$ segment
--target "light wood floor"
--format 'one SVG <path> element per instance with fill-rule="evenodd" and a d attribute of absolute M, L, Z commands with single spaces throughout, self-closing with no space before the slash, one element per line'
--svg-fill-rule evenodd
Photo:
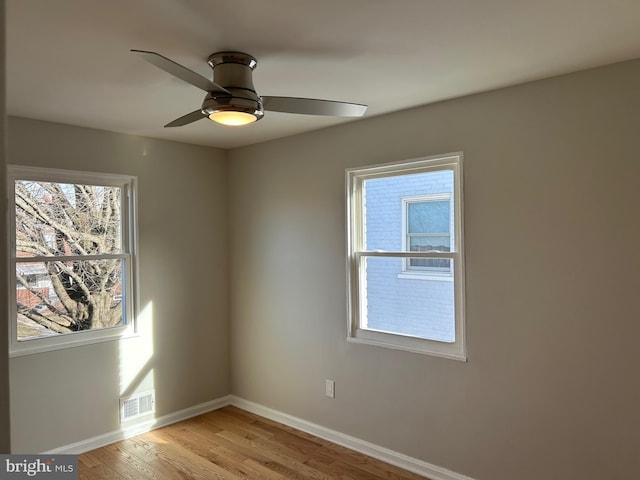
<path fill-rule="evenodd" d="M 426 480 L 420 476 L 403 470 L 305 433 L 233 407 L 225 408 L 79 455 L 79 480 L 146 480 L 150 479 L 169 480 L 237 479 L 298 480 Z"/>

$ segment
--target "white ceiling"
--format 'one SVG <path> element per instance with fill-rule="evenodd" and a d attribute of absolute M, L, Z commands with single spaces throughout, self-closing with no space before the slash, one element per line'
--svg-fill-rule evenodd
<path fill-rule="evenodd" d="M 161 0 L 7 0 L 7 110 L 12 115 L 223 148 L 232 148 L 330 126 L 348 120 L 267 112 L 262 120 L 246 127 L 226 127 L 204 120 L 179 128 L 162 128 L 164 124 L 199 107 L 205 93 L 171 76 L 129 52 L 132 48 L 158 52 L 211 79 L 206 59 L 211 53 L 223 50 L 247 51 L 259 60 L 253 79 L 259 94 L 319 98 L 369 104 L 367 117 L 477 92 L 640 57 L 640 0 Z"/>

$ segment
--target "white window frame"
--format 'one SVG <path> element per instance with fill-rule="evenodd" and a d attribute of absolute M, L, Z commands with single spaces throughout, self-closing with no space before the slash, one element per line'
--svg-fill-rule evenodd
<path fill-rule="evenodd" d="M 431 194 L 402 197 L 402 224 L 401 228 L 402 236 L 401 242 L 405 251 L 410 251 L 408 208 L 409 204 L 442 201 L 447 201 L 451 205 L 451 193 L 439 193 L 437 194 Z M 405 259 L 402 265 L 402 271 L 397 278 L 422 279 L 422 280 L 445 281 L 453 281 L 453 273 L 452 269 L 425 267 L 412 267 L 409 265 L 410 259 Z M 449 232 L 450 244 L 454 242 L 454 232 Z"/>
<path fill-rule="evenodd" d="M 7 165 L 7 187 L 9 216 L 8 240 L 10 265 L 8 286 L 9 290 L 8 314 L 9 322 L 9 353 L 11 357 L 69 348 L 123 338 L 137 335 L 136 317 L 138 309 L 137 258 L 137 178 L 133 176 L 34 167 Z M 116 256 L 125 261 L 125 279 L 123 287 L 125 298 L 123 316 L 126 320 L 126 325 L 70 333 L 17 341 L 16 265 L 25 259 L 16 255 L 16 235 L 15 184 L 16 180 L 27 180 L 74 184 L 114 186 L 122 188 L 121 207 L 121 217 L 122 253 Z"/>
<path fill-rule="evenodd" d="M 368 344 L 457 360 L 466 361 L 465 319 L 463 221 L 463 190 L 462 186 L 463 160 L 462 152 L 415 159 L 387 164 L 346 169 L 347 234 L 348 327 L 347 332 L 347 341 Z M 363 267 L 366 259 L 371 257 L 396 258 L 447 258 L 453 261 L 454 304 L 455 312 L 455 340 L 450 343 L 367 329 L 363 324 L 366 311 L 366 275 Z M 454 175 L 454 186 L 452 195 L 454 216 L 452 237 L 451 252 L 369 251 L 365 249 L 365 217 L 363 191 L 364 182 L 370 179 L 420 173 L 434 172 L 443 170 L 452 170 Z"/>

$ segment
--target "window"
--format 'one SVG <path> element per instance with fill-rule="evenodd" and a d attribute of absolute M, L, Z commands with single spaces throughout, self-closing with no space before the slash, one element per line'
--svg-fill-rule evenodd
<path fill-rule="evenodd" d="M 453 218 L 451 211 L 452 206 L 449 193 L 405 198 L 402 199 L 404 224 L 403 228 L 404 238 L 404 250 L 414 252 L 450 252 L 452 227 L 451 222 Z M 407 258 L 405 262 L 405 272 L 425 273 L 451 275 L 451 261 L 446 258 Z"/>
<path fill-rule="evenodd" d="M 466 360 L 464 332 L 464 265 L 462 235 L 462 153 L 347 170 L 347 188 L 349 312 L 348 337 L 350 341 L 371 344 L 461 360 Z"/>
<path fill-rule="evenodd" d="M 134 332 L 135 292 L 135 204 L 136 182 L 134 177 L 26 167 L 9 166 L 8 171 L 12 241 L 11 246 L 11 285 L 16 287 L 11 304 L 10 351 L 12 355 L 21 355 L 117 338 Z"/>

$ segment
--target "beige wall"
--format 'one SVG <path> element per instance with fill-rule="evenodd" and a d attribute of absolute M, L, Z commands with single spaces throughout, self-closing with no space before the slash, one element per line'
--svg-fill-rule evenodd
<path fill-rule="evenodd" d="M 5 174 L 5 158 L 6 154 L 5 145 L 6 116 L 5 107 L 5 23 L 4 19 L 5 13 L 5 0 L 0 0 L 0 66 L 2 66 L 2 73 L 0 73 L 0 253 L 0 278 L 4 279 L 8 278 L 7 268 L 6 249 L 7 248 L 5 230 L 6 221 L 5 194 L 6 181 Z M 8 373 L 7 342 L 0 341 L 0 453 L 8 453 L 10 449 L 9 406 L 9 390 Z M 0 288 L 0 338 L 6 339 L 8 334 L 8 323 L 6 316 L 7 292 L 5 288 Z"/>
<path fill-rule="evenodd" d="M 118 430 L 118 399 L 120 395 L 155 387 L 157 417 L 224 396 L 229 392 L 227 285 L 227 171 L 225 151 L 10 117 L 8 135 L 9 163 L 16 164 L 137 175 L 139 184 L 139 277 L 142 336 L 135 338 L 28 356 L 10 358 L 13 452 L 36 453 Z"/>
<path fill-rule="evenodd" d="M 640 60 L 368 119 L 324 130 L 229 152 L 231 240 L 231 389 L 235 395 L 481 480 L 640 478 L 638 451 L 640 441 L 639 318 L 640 225 L 638 221 L 640 177 Z M 462 150 L 465 156 L 466 301 L 469 363 L 465 363 L 346 342 L 344 168 L 393 161 Z M 336 380 L 336 399 L 324 398 L 324 379 Z"/>

